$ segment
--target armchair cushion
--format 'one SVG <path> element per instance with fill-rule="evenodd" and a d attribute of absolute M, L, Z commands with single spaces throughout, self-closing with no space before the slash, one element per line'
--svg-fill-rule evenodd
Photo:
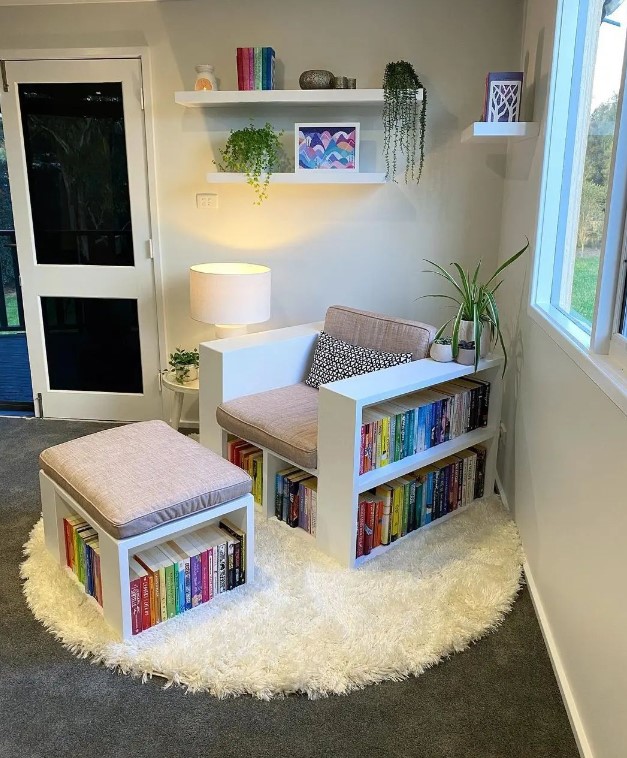
<path fill-rule="evenodd" d="M 412 353 L 395 353 L 383 352 L 350 344 L 334 337 L 322 331 L 319 336 L 309 374 L 306 380 L 307 385 L 316 388 L 320 385 L 398 365 L 402 363 L 409 363 L 412 359 Z"/>
<path fill-rule="evenodd" d="M 311 470 L 317 468 L 318 394 L 318 390 L 301 383 L 233 399 L 218 406 L 216 416 L 219 425 L 227 431 L 251 443 L 269 449 L 297 465 Z"/>
<path fill-rule="evenodd" d="M 435 336 L 436 328 L 428 324 L 386 316 L 381 314 L 358 310 L 342 306 L 335 305 L 328 308 L 324 324 L 324 331 L 337 339 L 369 349 L 391 353 L 412 353 L 412 361 L 428 357 L 430 343 Z"/>

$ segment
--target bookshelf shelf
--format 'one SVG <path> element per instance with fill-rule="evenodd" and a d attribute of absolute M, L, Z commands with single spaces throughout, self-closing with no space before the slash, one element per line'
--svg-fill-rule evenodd
<path fill-rule="evenodd" d="M 499 142 L 506 140 L 520 141 L 537 137 L 539 132 L 539 124 L 536 122 L 474 122 L 462 132 L 461 140 L 463 143 L 472 142 L 480 143 Z"/>
<path fill-rule="evenodd" d="M 268 105 L 273 107 L 288 106 L 303 106 L 307 107 L 333 105 L 370 106 L 378 106 L 384 103 L 383 89 L 326 89 L 324 90 L 261 90 L 231 91 L 180 91 L 175 93 L 175 103 L 190 108 L 233 107 L 243 107 Z M 416 98 L 422 102 L 422 90 Z"/>
<path fill-rule="evenodd" d="M 344 184 L 385 184 L 385 173 L 359 172 L 335 170 L 312 170 L 308 171 L 283 173 L 272 173 L 270 180 L 270 184 L 290 184 L 299 185 L 314 184 L 319 185 Z M 207 174 L 207 182 L 211 184 L 242 184 L 247 182 L 247 176 L 241 173 L 219 172 L 211 172 Z"/>

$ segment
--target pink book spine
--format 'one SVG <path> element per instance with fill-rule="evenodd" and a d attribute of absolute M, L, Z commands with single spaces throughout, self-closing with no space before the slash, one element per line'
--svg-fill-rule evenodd
<path fill-rule="evenodd" d="M 249 58 L 250 52 L 249 48 L 242 48 L 242 90 L 249 90 Z"/>
<path fill-rule="evenodd" d="M 361 557 L 364 553 L 364 536 L 365 514 L 365 504 L 362 500 L 360 503 L 359 501 L 358 512 L 357 534 L 356 547 L 356 557 Z"/>
<path fill-rule="evenodd" d="M 365 431 L 366 425 L 362 423 L 361 430 L 360 455 L 360 466 L 359 473 L 360 475 L 364 473 L 364 464 L 365 442 Z"/>
<path fill-rule="evenodd" d="M 238 90 L 244 90 L 243 81 L 243 49 L 240 47 L 238 47 L 236 56 L 237 68 Z"/>
<path fill-rule="evenodd" d="M 206 602 L 210 599 L 209 596 L 209 584 L 208 561 L 208 551 L 206 551 L 201 554 L 201 566 L 202 588 L 202 603 Z"/>
<path fill-rule="evenodd" d="M 141 580 L 138 578 L 130 582 L 130 594 L 132 633 L 134 635 L 142 631 L 142 614 L 141 591 Z"/>
<path fill-rule="evenodd" d="M 209 600 L 212 600 L 215 594 L 214 575 L 215 577 L 214 564 L 214 558 L 215 556 L 214 549 L 212 546 L 207 552 L 208 562 L 209 596 Z"/>
<path fill-rule="evenodd" d="M 255 87 L 254 64 L 254 48 L 248 48 L 248 84 L 247 89 L 252 91 Z"/>

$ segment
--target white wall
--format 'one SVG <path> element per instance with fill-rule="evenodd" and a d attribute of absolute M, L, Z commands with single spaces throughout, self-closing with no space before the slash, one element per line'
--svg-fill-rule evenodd
<path fill-rule="evenodd" d="M 212 329 L 188 318 L 188 267 L 193 263 L 231 259 L 265 263 L 273 269 L 272 320 L 254 330 L 319 320 L 328 305 L 337 302 L 440 323 L 445 312 L 437 301 L 416 300 L 424 291 L 440 291 L 439 279 L 421 275 L 425 256 L 445 264 L 454 258 L 470 265 L 480 256 L 492 265 L 497 257 L 505 153 L 487 156 L 485 148 L 460 144 L 461 129 L 480 117 L 486 71 L 513 68 L 518 61 L 522 0 L 450 0 L 446 3 L 421 0 L 319 2 L 315 14 L 310 3 L 287 0 L 232 0 L 220 3 L 192 0 L 159 3 L 11 8 L 0 8 L 0 49 L 148 45 L 152 57 L 157 151 L 159 221 L 165 281 L 168 348 L 193 345 L 212 336 Z M 205 180 L 217 147 L 223 144 L 230 128 L 245 125 L 249 113 L 233 118 L 207 111 L 184 109 L 173 102 L 175 90 L 192 89 L 195 63 L 213 62 L 224 89 L 236 88 L 235 47 L 268 44 L 277 50 L 279 76 L 286 88 L 296 88 L 301 70 L 320 67 L 357 78 L 359 87 L 380 87 L 385 63 L 402 58 L 413 62 L 429 91 L 427 155 L 421 186 L 392 185 L 379 187 L 271 187 L 269 201 L 254 208 L 249 187 L 220 186 L 218 211 L 197 210 L 194 193 L 210 190 Z M 366 129 L 366 157 L 370 163 L 377 157 L 380 119 L 371 115 L 361 120 Z M 259 114 L 291 132 L 294 121 L 316 118 L 310 111 Z M 322 110 L 319 117 L 347 118 L 354 114 Z"/>
<path fill-rule="evenodd" d="M 627 445 L 627 418 L 527 314 L 530 257 L 525 264 L 510 270 L 500 299 L 507 309 L 513 368 L 507 376 L 503 415 L 507 430 L 499 461 L 500 476 L 521 533 L 536 595 L 545 616 L 545 631 L 553 645 L 557 666 L 562 668 L 562 684 L 570 698 L 571 714 L 581 734 L 584 753 L 599 758 L 623 758 L 627 753 L 627 662 L 625 581 L 627 566 L 627 499 L 624 475 Z M 502 259 L 515 250 L 523 234 L 535 238 L 545 124 L 555 18 L 555 0 L 529 0 L 526 14 L 522 56 L 535 105 L 534 118 L 543 122 L 540 139 L 510 147 L 503 210 Z"/>

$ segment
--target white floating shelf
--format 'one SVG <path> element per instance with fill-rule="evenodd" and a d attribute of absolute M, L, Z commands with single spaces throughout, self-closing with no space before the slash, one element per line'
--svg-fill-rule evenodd
<path fill-rule="evenodd" d="M 175 93 L 175 102 L 186 107 L 222 107 L 256 105 L 291 105 L 310 106 L 342 104 L 347 105 L 383 105 L 384 98 L 382 89 L 325 89 L 323 90 L 257 90 L 235 91 L 181 91 Z M 417 96 L 418 101 L 422 101 L 422 89 Z"/>
<path fill-rule="evenodd" d="M 385 173 L 355 172 L 347 170 L 312 170 L 308 171 L 284 173 L 273 173 L 270 178 L 270 184 L 328 184 L 385 184 Z M 247 183 L 247 176 L 242 173 L 218 172 L 209 172 L 206 179 L 210 183 L 228 184 Z"/>
<path fill-rule="evenodd" d="M 461 139 L 462 142 L 484 142 L 501 141 L 506 139 L 517 140 L 523 140 L 537 137 L 539 132 L 539 124 L 536 122 L 475 122 L 463 131 Z"/>

